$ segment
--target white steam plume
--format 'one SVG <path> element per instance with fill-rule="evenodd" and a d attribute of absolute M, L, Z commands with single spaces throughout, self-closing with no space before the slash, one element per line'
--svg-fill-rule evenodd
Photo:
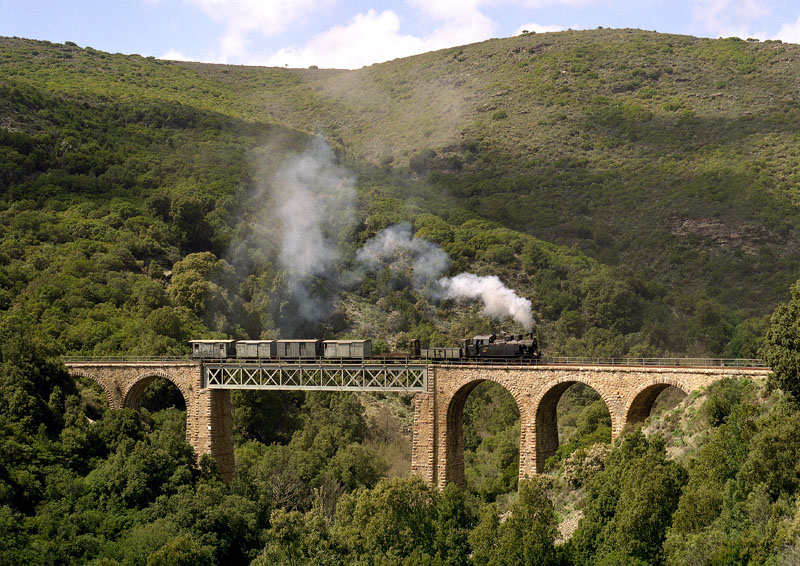
<path fill-rule="evenodd" d="M 339 261 L 338 245 L 350 236 L 355 222 L 354 209 L 355 198 L 354 179 L 348 170 L 336 164 L 332 150 L 323 140 L 315 140 L 305 152 L 287 161 L 275 174 L 270 183 L 271 200 L 273 221 L 277 221 L 281 230 L 281 245 L 278 257 L 279 265 L 286 270 L 288 278 L 288 289 L 298 302 L 299 314 L 307 320 L 318 320 L 325 316 L 327 309 L 323 307 L 309 289 L 310 277 L 327 275 Z"/>
<path fill-rule="evenodd" d="M 420 288 L 432 282 L 447 270 L 450 264 L 450 258 L 440 246 L 426 240 L 414 237 L 410 223 L 401 223 L 382 230 L 369 240 L 365 244 L 357 253 L 356 259 L 369 271 L 375 271 L 386 268 L 398 271 L 412 270 L 412 281 L 415 288 Z"/>
<path fill-rule="evenodd" d="M 480 276 L 469 273 L 462 273 L 450 278 L 440 278 L 439 283 L 443 290 L 445 297 L 455 299 L 460 298 L 481 299 L 484 305 L 483 314 L 500 319 L 510 316 L 530 331 L 533 327 L 534 322 L 531 312 L 531 301 L 518 295 L 512 290 L 508 288 L 495 276 Z"/>
<path fill-rule="evenodd" d="M 388 268 L 395 271 L 412 271 L 412 283 L 416 289 L 425 288 L 438 298 L 453 299 L 480 299 L 484 304 L 483 314 L 499 319 L 511 316 L 528 330 L 533 328 L 534 322 L 531 312 L 531 302 L 508 288 L 495 276 L 480 276 L 469 273 L 462 273 L 451 278 L 441 277 L 450 266 L 451 260 L 444 250 L 436 244 L 413 236 L 410 223 L 401 223 L 382 230 L 367 242 L 357 253 L 357 259 L 369 272 Z"/>

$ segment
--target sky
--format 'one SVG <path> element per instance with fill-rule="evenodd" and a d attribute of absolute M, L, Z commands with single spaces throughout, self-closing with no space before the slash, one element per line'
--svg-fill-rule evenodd
<path fill-rule="evenodd" d="M 633 28 L 706 37 L 729 37 L 775 39 L 800 44 L 800 0 L 360 0 L 0 0 L 0 34 L 62 43 L 66 41 L 108 52 L 217 63 L 290 67 L 355 68 L 433 50 L 519 34 L 524 30 L 538 33 L 570 29 Z"/>

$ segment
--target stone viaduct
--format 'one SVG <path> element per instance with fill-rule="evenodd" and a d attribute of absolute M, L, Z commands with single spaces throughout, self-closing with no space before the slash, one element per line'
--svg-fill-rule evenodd
<path fill-rule="evenodd" d="M 215 458 L 222 477 L 227 481 L 232 479 L 235 467 L 233 453 L 232 430 L 232 415 L 229 390 L 203 388 L 201 363 L 188 361 L 182 362 L 155 361 L 151 362 L 91 362 L 66 362 L 67 369 L 74 377 L 86 377 L 98 383 L 104 391 L 111 409 L 131 408 L 138 409 L 144 389 L 156 378 L 163 378 L 173 383 L 181 391 L 186 407 L 186 440 L 194 448 L 198 458 L 207 453 Z"/>
<path fill-rule="evenodd" d="M 578 382 L 588 385 L 600 395 L 609 411 L 612 425 L 612 439 L 616 438 L 628 423 L 639 423 L 647 418 L 658 395 L 671 385 L 688 394 L 725 377 L 746 376 L 756 379 L 766 378 L 770 370 L 766 368 L 738 368 L 712 367 L 706 368 L 554 365 L 518 366 L 438 366 L 434 367 L 434 379 L 429 379 L 427 392 L 416 396 L 413 434 L 412 470 L 432 484 L 442 487 L 449 483 L 464 484 L 464 469 L 463 409 L 470 392 L 481 382 L 491 380 L 503 386 L 515 400 L 520 413 L 520 454 L 519 477 L 525 478 L 542 471 L 546 460 L 555 453 L 558 446 L 556 407 L 559 400 L 568 387 Z"/>
<path fill-rule="evenodd" d="M 442 487 L 450 482 L 462 485 L 464 480 L 463 411 L 467 397 L 479 383 L 488 380 L 498 383 L 512 395 L 520 412 L 521 427 L 519 476 L 525 478 L 542 471 L 547 458 L 554 454 L 558 446 L 556 406 L 564 391 L 574 383 L 584 383 L 596 391 L 605 402 L 611 416 L 612 439 L 617 437 L 628 423 L 642 422 L 649 415 L 656 397 L 670 385 L 688 394 L 725 377 L 746 376 L 755 379 L 766 378 L 770 370 L 766 368 L 705 367 L 701 368 L 582 365 L 510 365 L 506 366 L 465 364 L 428 366 L 427 391 L 416 394 L 413 433 L 412 470 L 430 483 Z M 187 439 L 198 455 L 209 454 L 215 458 L 221 474 L 226 481 L 232 478 L 235 468 L 233 453 L 230 389 L 204 388 L 202 365 L 198 362 L 88 362 L 67 362 L 69 373 L 94 380 L 103 388 L 111 408 L 138 408 L 142 393 L 153 379 L 160 377 L 171 381 L 182 393 L 187 409 Z"/>

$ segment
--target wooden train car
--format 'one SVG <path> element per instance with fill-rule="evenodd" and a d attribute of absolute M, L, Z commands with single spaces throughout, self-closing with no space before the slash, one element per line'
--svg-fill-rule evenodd
<path fill-rule="evenodd" d="M 372 341 L 368 339 L 358 339 L 354 340 L 323 340 L 323 354 L 325 358 L 355 359 L 370 358 L 372 355 Z"/>
<path fill-rule="evenodd" d="M 372 341 L 368 339 L 339 340 L 302 339 L 259 340 L 194 340 L 190 341 L 192 358 L 215 360 L 231 359 L 244 360 L 256 360 L 365 359 L 372 358 Z M 523 359 L 538 360 L 540 356 L 535 335 L 531 333 L 527 335 L 504 335 L 499 339 L 495 334 L 479 335 L 462 341 L 460 347 L 441 347 L 421 348 L 419 340 L 411 339 L 408 357 L 412 359 L 438 360 L 503 359 Z"/>
<path fill-rule="evenodd" d="M 277 358 L 306 359 L 313 359 L 322 357 L 322 341 L 319 339 L 287 339 L 276 341 L 277 351 Z"/>
<path fill-rule="evenodd" d="M 462 348 L 446 347 L 436 347 L 434 348 L 422 348 L 420 351 L 420 357 L 425 359 L 442 360 L 457 360 L 463 357 Z"/>
<path fill-rule="evenodd" d="M 261 359 L 272 359 L 277 357 L 277 345 L 275 340 L 240 340 L 236 342 L 236 358 Z"/>
<path fill-rule="evenodd" d="M 215 340 L 192 340 L 189 342 L 191 346 L 191 354 L 193 358 L 214 359 L 227 359 L 236 357 L 236 345 L 234 340 Z"/>

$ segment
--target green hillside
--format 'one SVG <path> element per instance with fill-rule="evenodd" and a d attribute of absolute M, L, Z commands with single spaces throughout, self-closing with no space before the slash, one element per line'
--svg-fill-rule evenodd
<path fill-rule="evenodd" d="M 193 65 L 188 68 L 213 75 L 244 94 L 255 109 L 292 126 L 319 131 L 341 144 L 350 161 L 405 167 L 438 193 L 451 195 L 477 215 L 560 244 L 574 245 L 602 261 L 653 270 L 660 282 L 705 289 L 712 280 L 726 303 L 759 313 L 765 300 L 773 303 L 796 275 L 798 266 L 797 214 L 797 143 L 798 98 L 794 79 L 800 70 L 799 48 L 775 42 L 700 39 L 628 30 L 525 35 L 427 54 L 350 72 L 288 71 L 297 84 L 277 83 L 256 71 Z M 776 264 L 785 265 L 791 275 L 780 281 L 765 282 L 764 272 Z"/>
<path fill-rule="evenodd" d="M 15 38 L 0 40 L 0 563 L 53 565 L 268 564 L 484 565 L 489 564 L 791 564 L 800 557 L 800 415 L 797 394 L 800 283 L 792 287 L 792 302 L 775 308 L 798 277 L 798 46 L 736 40 L 708 40 L 627 30 L 524 35 L 402 59 L 354 71 L 272 69 L 171 62 Z M 768 385 L 732 377 L 686 397 L 670 387 L 644 425 L 611 438 L 611 416 L 597 392 L 576 383 L 563 394 L 557 408 L 560 445 L 540 477 L 518 483 L 520 422 L 513 396 L 490 380 L 477 386 L 463 406 L 466 488 L 438 490 L 409 475 L 413 403 L 409 395 L 239 391 L 232 392 L 236 476 L 225 485 L 212 458 L 197 459 L 185 437 L 186 405 L 178 388 L 158 378 L 143 392 L 141 410 L 111 410 L 98 384 L 68 376 L 59 355 L 184 355 L 191 337 L 372 337 L 375 352 L 405 350 L 413 337 L 435 346 L 500 328 L 521 332 L 528 319 L 448 296 L 448 284 L 465 272 L 515 290 L 514 305 L 532 311 L 545 356 L 764 356 L 777 372 Z"/>
<path fill-rule="evenodd" d="M 308 332 L 328 335 L 370 332 L 390 348 L 403 347 L 410 335 L 441 343 L 493 324 L 475 309 L 430 303 L 418 293 L 377 287 L 371 275 L 357 287 L 338 288 L 327 273 L 311 285 L 329 308 L 326 323 L 288 328 L 300 307 L 287 297 L 286 273 L 276 259 L 278 234 L 253 208 L 264 178 L 319 136 L 333 147 L 337 162 L 353 173 L 356 193 L 352 231 L 340 239 L 340 260 L 347 264 L 361 243 L 395 222 L 410 221 L 417 235 L 441 245 L 459 268 L 499 277 L 531 302 L 549 353 L 604 355 L 672 353 L 754 355 L 753 337 L 798 274 L 797 157 L 798 105 L 795 84 L 800 48 L 775 42 L 700 39 L 631 30 L 598 30 L 519 36 L 421 55 L 352 71 L 279 69 L 171 62 L 23 39 L 0 39 L 0 117 L 2 189 L 1 303 L 12 316 L 35 321 L 66 351 L 162 353 L 181 350 L 187 334 L 214 331 L 241 337 Z M 181 264 L 188 253 L 212 253 Z"/>

